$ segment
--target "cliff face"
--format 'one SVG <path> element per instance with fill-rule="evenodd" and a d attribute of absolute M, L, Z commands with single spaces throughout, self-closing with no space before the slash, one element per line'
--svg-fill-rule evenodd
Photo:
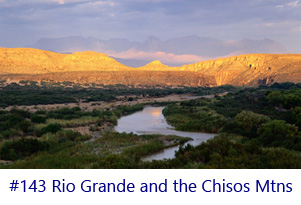
<path fill-rule="evenodd" d="M 4 48 L 0 48 L 0 78 L 12 78 L 18 80 L 51 80 L 56 81 L 95 82 L 103 84 L 149 85 L 174 85 L 197 86 L 216 86 L 228 84 L 237 85 L 247 85 L 270 84 L 276 82 L 301 82 L 301 54 L 292 54 L 288 55 L 274 54 L 250 54 L 201 62 L 180 67 L 169 67 L 158 61 L 151 62 L 145 66 L 138 68 L 130 68 L 120 63 L 104 54 L 93 52 L 83 52 L 71 54 L 60 54 L 52 52 L 35 49 L 21 48 L 12 49 Z"/>
<path fill-rule="evenodd" d="M 301 54 L 250 54 L 248 55 L 244 55 L 220 59 L 201 62 L 194 64 L 188 65 L 184 65 L 180 70 L 186 70 L 198 72 L 204 74 L 210 75 L 215 77 L 216 83 L 218 85 L 230 84 L 235 85 L 245 85 L 268 84 L 275 82 L 284 82 L 288 81 L 295 82 L 301 82 L 300 74 L 301 74 Z M 286 76 L 291 76 L 289 80 Z"/>

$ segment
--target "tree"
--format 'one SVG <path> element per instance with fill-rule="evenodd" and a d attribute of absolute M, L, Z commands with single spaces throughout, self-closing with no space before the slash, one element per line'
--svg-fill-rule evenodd
<path fill-rule="evenodd" d="M 234 119 L 237 124 L 241 127 L 247 131 L 249 131 L 254 127 L 257 129 L 261 127 L 264 123 L 266 123 L 270 121 L 270 118 L 264 115 L 258 114 L 251 111 L 249 111 L 243 110 L 243 111 L 236 115 Z"/>
<path fill-rule="evenodd" d="M 292 125 L 289 124 L 282 120 L 274 120 L 265 124 L 258 130 L 259 138 L 260 142 L 265 146 L 271 146 L 280 147 L 278 146 L 285 147 L 290 149 L 294 146 L 294 142 L 298 137 L 298 130 L 296 126 Z"/>
<path fill-rule="evenodd" d="M 301 107 L 296 107 L 293 112 L 293 116 L 295 124 L 294 122 L 294 124 L 297 126 L 298 126 L 299 130 L 301 130 Z"/>
<path fill-rule="evenodd" d="M 293 108 L 294 108 L 301 105 L 301 99 L 298 95 L 294 94 L 286 94 L 288 95 L 284 95 L 283 100 L 283 107 L 288 109 Z"/>
<path fill-rule="evenodd" d="M 280 106 L 282 103 L 283 99 L 282 95 L 280 91 L 274 91 L 267 95 L 267 98 L 269 102 L 276 106 Z"/>

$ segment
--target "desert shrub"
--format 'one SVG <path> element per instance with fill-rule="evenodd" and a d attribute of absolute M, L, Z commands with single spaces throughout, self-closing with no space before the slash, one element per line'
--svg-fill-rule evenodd
<path fill-rule="evenodd" d="M 82 135 L 81 133 L 72 131 L 73 130 L 64 130 L 60 131 L 56 133 L 56 137 L 58 137 L 59 141 L 64 141 L 68 140 L 77 142 L 81 141 L 85 141 L 91 139 L 91 136 L 87 135 Z"/>
<path fill-rule="evenodd" d="M 50 147 L 49 146 L 46 142 L 40 142 L 40 141 L 36 139 L 26 138 L 20 138 L 22 139 L 11 141 L 5 142 L 2 147 L 0 151 L 0 155 L 1 159 L 6 160 L 16 160 L 24 157 L 29 156 L 37 152 L 46 150 Z"/>
<path fill-rule="evenodd" d="M 21 122 L 20 122 L 17 127 L 23 132 L 26 133 L 30 132 L 32 129 L 32 125 L 30 121 L 25 120 Z"/>
<path fill-rule="evenodd" d="M 32 115 L 31 117 L 31 121 L 34 123 L 45 123 L 46 121 L 46 117 L 39 115 Z"/>
<path fill-rule="evenodd" d="M 55 133 L 61 130 L 62 129 L 61 125 L 57 124 L 50 124 L 45 127 L 40 128 L 42 129 L 36 129 L 35 131 L 35 135 L 39 137 L 47 133 Z"/>

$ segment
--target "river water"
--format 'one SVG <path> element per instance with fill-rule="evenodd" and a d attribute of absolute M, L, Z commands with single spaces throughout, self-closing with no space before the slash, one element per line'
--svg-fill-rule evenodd
<path fill-rule="evenodd" d="M 166 122 L 165 118 L 162 113 L 163 107 L 145 107 L 143 110 L 127 116 L 121 117 L 118 121 L 118 125 L 114 128 L 117 132 L 121 132 L 132 133 L 140 135 L 145 134 L 153 134 L 174 135 L 193 138 L 193 140 L 186 143 L 186 144 L 190 144 L 196 146 L 209 139 L 214 137 L 216 134 L 201 133 L 195 132 L 187 132 L 177 131 L 171 126 Z M 176 150 L 178 150 L 179 146 L 168 148 L 156 153 L 143 158 L 142 160 L 150 161 L 153 160 L 161 160 L 165 158 L 168 159 L 173 158 Z"/>

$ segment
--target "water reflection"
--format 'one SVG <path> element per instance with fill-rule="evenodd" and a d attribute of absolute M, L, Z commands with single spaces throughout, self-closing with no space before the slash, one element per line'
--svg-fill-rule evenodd
<path fill-rule="evenodd" d="M 168 125 L 161 111 L 165 108 L 163 107 L 146 107 L 141 111 L 134 113 L 134 114 L 122 117 L 118 120 L 118 125 L 114 128 L 118 132 L 124 132 L 128 133 L 132 132 L 136 134 L 162 134 L 172 128 L 170 125 Z"/>
<path fill-rule="evenodd" d="M 185 137 L 189 137 L 194 140 L 187 143 L 195 146 L 215 136 L 215 134 L 200 133 L 194 132 L 183 132 L 174 130 L 172 126 L 168 125 L 162 113 L 163 107 L 144 107 L 143 111 L 137 112 L 131 115 L 122 117 L 118 121 L 118 125 L 114 128 L 118 132 L 123 132 L 130 133 L 132 132 L 139 135 L 144 134 L 154 134 L 175 135 Z M 164 150 L 159 153 L 156 153 L 144 158 L 144 160 L 152 160 L 156 159 L 158 160 L 166 158 L 173 158 L 175 150 L 178 150 L 178 147 L 171 147 L 173 148 L 168 148 Z"/>
<path fill-rule="evenodd" d="M 160 108 L 155 108 L 153 109 L 144 109 L 145 112 L 149 112 L 150 110 L 151 115 L 155 117 L 160 117 L 162 114 L 162 109 Z"/>

